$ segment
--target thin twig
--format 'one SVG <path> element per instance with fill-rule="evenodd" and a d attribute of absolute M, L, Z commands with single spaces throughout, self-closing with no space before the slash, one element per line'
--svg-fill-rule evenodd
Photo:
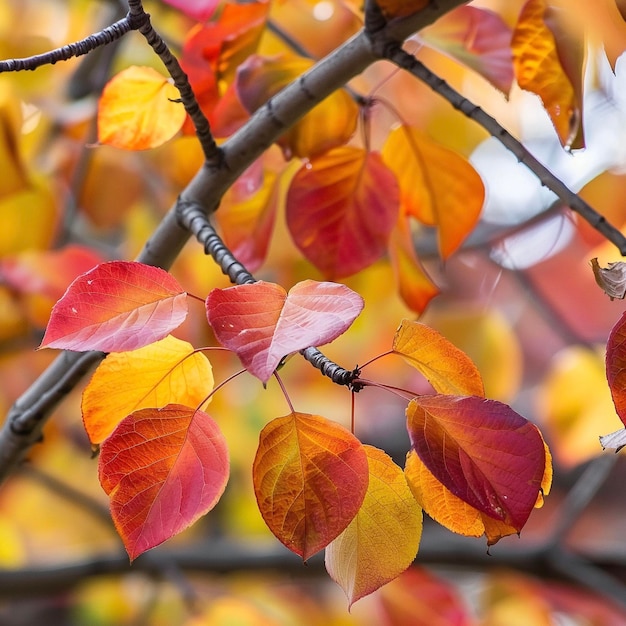
<path fill-rule="evenodd" d="M 210 255 L 233 284 L 250 284 L 258 281 L 233 254 L 224 243 L 210 222 L 202 207 L 194 203 L 184 201 L 179 199 L 178 206 L 179 223 L 191 233 L 203 247 L 206 254 Z M 328 377 L 337 384 L 350 387 L 354 379 L 358 377 L 359 370 L 347 370 L 335 363 L 313 346 L 300 351 L 301 355 L 324 375 Z"/>
<path fill-rule="evenodd" d="M 87 54 L 93 50 L 117 40 L 134 28 L 127 16 L 107 27 L 77 42 L 71 43 L 48 52 L 24 58 L 0 61 L 0 72 L 31 71 L 45 65 L 53 65 L 61 61 Z"/>
<path fill-rule="evenodd" d="M 222 160 L 222 153 L 212 134 L 209 122 L 200 107 L 191 86 L 187 75 L 176 58 L 171 52 L 164 40 L 155 30 L 151 24 L 150 17 L 144 10 L 141 0 L 129 0 L 129 12 L 128 17 L 133 27 L 144 36 L 148 43 L 164 64 L 173 80 L 181 96 L 181 101 L 193 124 L 199 141 L 202 147 L 206 161 L 211 165 L 219 165 Z"/>
<path fill-rule="evenodd" d="M 399 43 L 381 37 L 374 37 L 374 46 L 381 58 L 385 58 L 420 79 L 445 99 L 455 108 L 484 128 L 516 156 L 520 162 L 533 172 L 544 186 L 552 191 L 568 206 L 576 212 L 607 239 L 615 245 L 624 257 L 626 253 L 626 237 L 578 195 L 572 191 L 546 167 L 540 162 L 514 137 L 491 116 L 451 87 L 448 83 L 428 69 L 425 65 L 402 49 Z"/>

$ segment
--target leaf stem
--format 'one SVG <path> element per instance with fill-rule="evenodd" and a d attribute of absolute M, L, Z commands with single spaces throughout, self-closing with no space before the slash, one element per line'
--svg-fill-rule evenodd
<path fill-rule="evenodd" d="M 195 410 L 197 411 L 201 409 L 202 406 L 206 404 L 213 395 L 220 389 L 230 382 L 235 378 L 247 371 L 246 369 L 241 369 L 228 377 L 212 389 L 212 390 L 197 406 Z"/>
<path fill-rule="evenodd" d="M 289 395 L 283 382 L 280 376 L 277 371 L 273 371 L 273 375 L 276 379 L 282 391 L 291 413 L 295 413 L 295 411 Z"/>

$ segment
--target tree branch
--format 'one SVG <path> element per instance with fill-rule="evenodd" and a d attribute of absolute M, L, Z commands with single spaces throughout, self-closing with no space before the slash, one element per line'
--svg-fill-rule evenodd
<path fill-rule="evenodd" d="M 216 209 L 224 193 L 255 159 L 259 157 L 287 129 L 322 100 L 345 84 L 377 59 L 368 36 L 362 30 L 328 56 L 318 62 L 296 81 L 277 94 L 254 114 L 248 122 L 223 145 L 223 161 L 215 165 L 205 164 L 181 193 L 180 199 L 185 202 L 198 203 L 208 214 Z M 103 353 L 65 353 L 61 354 L 29 389 L 25 391 L 12 408 L 0 432 L 0 483 L 4 480 L 32 446 L 40 439 L 43 426 L 56 406 L 87 372 L 103 358 Z M 176 204 L 165 216 L 137 258 L 140 262 L 168 269 L 181 251 L 189 236 L 188 231 L 179 225 Z M 388 23 L 384 32 L 394 38 L 405 37 L 430 24 L 442 15 L 465 2 L 458 0 L 439 0 L 409 18 Z"/>
<path fill-rule="evenodd" d="M 479 107 L 463 96 L 442 79 L 431 71 L 418 60 L 401 48 L 399 42 L 389 41 L 384 34 L 373 36 L 374 46 L 381 58 L 386 58 L 424 82 L 434 91 L 443 97 L 456 109 L 479 124 L 497 139 L 537 176 L 542 185 L 554 192 L 566 205 L 576 212 L 609 241 L 615 245 L 623 256 L 626 256 L 626 237 L 578 195 L 573 192 L 546 167 L 540 162 L 516 139 L 492 117 Z"/>

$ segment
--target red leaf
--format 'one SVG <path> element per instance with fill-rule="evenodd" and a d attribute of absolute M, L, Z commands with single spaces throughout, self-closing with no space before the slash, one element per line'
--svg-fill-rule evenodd
<path fill-rule="evenodd" d="M 498 14 L 489 10 L 472 6 L 461 6 L 438 19 L 435 24 L 420 31 L 418 39 L 446 53 L 477 72 L 505 94 L 509 94 L 514 77 L 514 71 L 511 52 L 512 30 Z"/>
<path fill-rule="evenodd" d="M 254 489 L 261 514 L 270 529 L 283 544 L 306 560 L 331 542 L 348 526 L 362 505 L 367 490 L 369 478 L 368 461 L 364 448 L 357 438 L 338 424 L 319 416 L 300 413 L 293 413 L 273 420 L 262 429 L 253 467 Z"/>
<path fill-rule="evenodd" d="M 135 262 L 114 261 L 101 264 L 74 280 L 60 300 L 55 304 L 40 348 L 57 348 L 80 351 L 95 350 L 120 352 L 139 348 L 163 338 L 184 321 L 187 313 L 186 294 L 174 277 L 162 269 Z"/>
<path fill-rule="evenodd" d="M 206 300 L 207 318 L 221 344 L 237 354 L 248 371 L 265 383 L 270 377 L 284 356 L 308 347 L 321 345 L 331 342 L 348 328 L 363 308 L 363 299 L 344 285 L 307 280 L 297 284 L 287 293 L 278 285 L 264 281 L 222 289 L 213 289 Z"/>
<path fill-rule="evenodd" d="M 99 460 L 99 478 L 104 491 L 110 496 L 113 521 L 125 545 L 131 560 L 187 528 L 216 504 L 224 491 L 229 472 L 228 452 L 225 440 L 216 423 L 204 412 L 180 405 L 171 404 L 161 409 L 144 409 L 134 412 L 121 422 L 113 433 L 102 445 Z"/>
<path fill-rule="evenodd" d="M 399 187 L 395 176 L 384 164 L 379 154 L 352 147 L 342 147 L 328 152 L 321 156 L 313 159 L 295 175 L 287 195 L 286 214 L 289 230 L 296 244 L 306 258 L 330 279 L 352 275 L 374 263 L 385 253 L 391 232 L 397 221 L 399 209 Z"/>
<path fill-rule="evenodd" d="M 536 427 L 506 405 L 499 402 L 474 396 L 433 395 L 412 399 L 407 410 L 409 436 L 413 447 L 429 471 L 456 496 L 480 511 L 520 531 L 537 501 L 546 464 L 544 443 Z"/>
<path fill-rule="evenodd" d="M 606 371 L 607 379 L 611 392 L 616 411 L 622 421 L 626 426 L 626 312 L 615 325 L 612 330 L 607 341 L 606 356 Z"/>

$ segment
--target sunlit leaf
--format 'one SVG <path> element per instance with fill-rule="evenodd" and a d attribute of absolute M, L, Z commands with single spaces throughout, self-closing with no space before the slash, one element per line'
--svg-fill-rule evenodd
<path fill-rule="evenodd" d="M 225 488 L 229 473 L 229 463 L 226 442 L 216 423 L 206 413 L 182 405 L 172 404 L 159 409 L 149 408 L 134 412 L 121 422 L 112 434 L 102 445 L 99 458 L 99 476 L 101 484 L 111 501 L 111 513 L 117 530 L 123 541 L 131 560 L 187 528 L 216 504 Z"/>
<path fill-rule="evenodd" d="M 403 320 L 394 337 L 393 344 L 393 350 L 404 357 L 407 362 L 423 374 L 437 393 L 455 395 L 467 395 L 484 396 L 484 389 L 480 373 L 469 357 L 438 332 L 422 323 Z"/>
<path fill-rule="evenodd" d="M 355 131 L 359 110 L 352 97 L 345 90 L 337 90 L 315 107 L 285 133 L 278 142 L 286 154 L 287 158 L 294 156 L 312 158 L 338 146 L 345 144 Z M 240 101 L 250 113 L 254 112 L 285 86 L 295 80 L 314 64 L 311 60 L 299 57 L 289 56 L 266 57 L 252 56 L 238 68 L 236 84 Z"/>
<path fill-rule="evenodd" d="M 385 166 L 379 154 L 352 147 L 343 147 L 331 151 L 311 161 L 297 172 L 290 186 L 286 202 L 287 223 L 294 241 L 306 258 L 310 261 L 329 279 L 352 275 L 367 267 L 380 258 L 386 251 L 390 235 L 398 217 L 398 188 L 394 174 Z"/>
<path fill-rule="evenodd" d="M 461 397 L 437 395 L 414 398 L 407 407 L 407 425 L 412 446 L 430 472 L 457 497 L 488 516 L 520 531 L 526 522 L 539 494 L 546 467 L 546 458 L 543 440 L 536 427 L 504 404 L 474 396 Z"/>
<path fill-rule="evenodd" d="M 429 277 L 423 268 L 416 254 L 407 219 L 401 215 L 391 234 L 389 246 L 389 254 L 398 286 L 399 295 L 409 308 L 419 314 L 423 313 L 432 299 L 439 294 L 439 290 Z"/>
<path fill-rule="evenodd" d="M 108 437 L 120 421 L 135 411 L 146 408 L 160 408 L 169 404 L 180 404 L 193 407 L 201 404 L 213 388 L 213 376 L 210 362 L 202 353 L 194 351 L 193 347 L 187 342 L 169 336 L 159 341 L 134 351 L 109 354 L 98 367 L 84 391 L 81 405 L 84 424 L 91 443 L 98 444 Z"/>
<path fill-rule="evenodd" d="M 300 413 L 293 413 L 284 417 L 274 419 L 262 430 L 253 468 L 253 479 L 255 492 L 260 511 L 269 528 L 282 543 L 305 560 L 326 546 L 348 526 L 362 505 L 368 486 L 368 459 L 362 444 L 348 431 L 336 423 L 319 416 Z"/>
<path fill-rule="evenodd" d="M 190 17 L 200 22 L 208 20 L 213 14 L 220 3 L 220 0 L 162 0 L 167 4 L 181 11 Z"/>
<path fill-rule="evenodd" d="M 445 259 L 457 250 L 479 219 L 484 199 L 484 186 L 479 175 L 464 157 L 434 142 L 416 128 L 401 126 L 390 133 L 382 152 L 383 160 L 396 175 L 400 186 L 400 197 L 403 214 L 414 217 L 424 224 L 438 227 L 438 242 L 441 255 Z"/>
<path fill-rule="evenodd" d="M 133 66 L 121 72 L 109 81 L 103 91 L 99 102 L 98 117 L 98 138 L 101 143 L 129 150 L 142 150 L 156 147 L 171 139 L 182 127 L 186 114 L 184 107 L 179 101 L 180 95 L 176 87 L 163 75 L 148 67 Z"/>
<path fill-rule="evenodd" d="M 132 350 L 142 347 L 163 338 L 183 322 L 187 314 L 187 296 L 175 278 L 162 269 L 135 262 L 114 261 L 101 264 L 74 280 L 62 298 L 55 304 L 40 348 L 57 348 L 80 351 L 99 350 L 106 352 Z"/>
<path fill-rule="evenodd" d="M 378 595 L 380 602 L 385 626 L 474 626 L 475 622 L 471 617 L 470 608 L 464 604 L 462 597 L 458 594 L 454 586 L 444 579 L 436 577 L 430 570 L 413 566 L 393 581 L 383 587 Z"/>
<path fill-rule="evenodd" d="M 283 357 L 307 347 L 322 345 L 334 340 L 348 328 L 363 309 L 363 299 L 345 285 L 307 280 L 297 284 L 287 293 L 278 285 L 264 281 L 222 289 L 213 289 L 206 300 L 207 318 L 221 344 L 237 353 L 243 364 L 249 372 L 264 382 L 268 380 Z"/>
<path fill-rule="evenodd" d="M 541 99 L 551 119 L 563 146 L 569 147 L 576 136 L 580 119 L 580 112 L 572 85 L 561 64 L 554 36 L 544 21 L 547 7 L 545 0 L 528 0 L 522 9 L 518 22 L 515 28 L 511 45 L 517 82 L 521 88 L 537 94 Z"/>
<path fill-rule="evenodd" d="M 371 446 L 364 446 L 368 458 L 369 472 L 369 484 L 363 504 L 347 528 L 326 547 L 325 564 L 330 576 L 344 589 L 350 605 L 395 578 L 414 561 L 420 543 L 422 527 L 422 513 L 411 493 L 401 469 L 383 451 Z"/>
<path fill-rule="evenodd" d="M 487 9 L 466 5 L 461 6 L 439 18 L 435 23 L 419 32 L 419 39 L 428 45 L 446 53 L 477 72 L 505 94 L 509 93 L 514 77 L 511 50 L 512 30 L 498 14 Z"/>

